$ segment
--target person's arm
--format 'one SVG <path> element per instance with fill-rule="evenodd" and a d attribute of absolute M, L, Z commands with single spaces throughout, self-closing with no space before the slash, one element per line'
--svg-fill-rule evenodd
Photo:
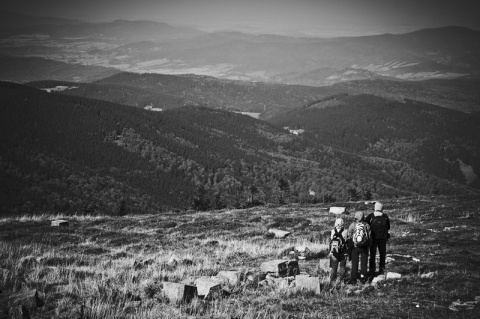
<path fill-rule="evenodd" d="M 386 218 L 386 225 L 387 231 L 390 230 L 390 221 L 388 215 L 384 214 Z"/>

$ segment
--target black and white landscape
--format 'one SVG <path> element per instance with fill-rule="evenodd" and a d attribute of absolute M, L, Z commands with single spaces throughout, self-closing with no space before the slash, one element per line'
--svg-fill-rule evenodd
<path fill-rule="evenodd" d="M 39 318 L 79 316 L 83 318 L 154 318 L 165 312 L 167 318 L 297 318 L 342 317 L 476 317 L 480 278 L 471 265 L 477 262 L 480 180 L 480 27 L 472 16 L 474 4 L 463 0 L 454 8 L 441 1 L 399 5 L 391 1 L 346 1 L 342 4 L 310 1 L 191 1 L 109 1 L 62 2 L 49 0 L 42 6 L 29 0 L 0 4 L 0 219 L 0 237 L 4 242 L 0 276 L 0 303 L 19 291 L 40 291 L 52 301 L 50 308 L 28 310 Z M 318 260 L 326 256 L 327 232 L 335 218 L 325 213 L 329 206 L 347 207 L 347 211 L 369 211 L 374 200 L 389 204 L 394 228 L 390 253 L 416 255 L 409 249 L 415 245 L 418 255 L 398 260 L 389 267 L 407 279 L 356 293 L 322 283 L 317 295 L 280 288 L 278 283 L 260 284 L 254 269 L 266 260 L 287 258 L 291 247 L 308 246 L 313 250 L 301 270 L 313 276 Z M 165 297 L 163 282 L 183 282 L 191 277 L 216 275 L 219 270 L 241 269 L 243 283 L 230 285 L 221 299 L 176 305 Z M 361 306 L 364 316 L 357 316 L 354 306 L 364 298 L 380 307 L 378 296 L 384 296 L 390 308 L 384 312 L 365 303 Z M 78 226 L 55 230 L 43 224 L 60 216 Z M 277 227 L 295 234 L 282 242 L 267 231 Z M 451 233 L 470 243 L 457 248 Z M 438 17 L 421 16 L 433 7 L 438 9 Z M 441 286 L 437 292 L 427 292 L 431 284 Z M 98 278 L 100 272 L 112 281 L 108 284 Z M 445 280 L 443 284 L 427 281 L 434 277 Z M 452 306 L 456 299 L 473 302 Z M 40 247 L 25 246 L 26 242 L 39 242 Z M 424 238 L 420 243 L 411 238 L 412 234 Z M 87 289 L 89 279 L 98 292 Z M 59 245 L 58 257 L 49 252 Z M 134 269 L 124 270 L 124 264 L 134 265 Z M 471 281 L 460 275 L 468 271 Z M 354 216 L 342 215 L 349 223 Z"/>

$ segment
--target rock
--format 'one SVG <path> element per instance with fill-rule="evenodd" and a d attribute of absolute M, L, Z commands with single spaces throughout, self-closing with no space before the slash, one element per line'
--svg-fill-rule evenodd
<path fill-rule="evenodd" d="M 386 261 L 385 259 L 386 264 L 388 264 L 394 261 L 395 261 L 395 259 L 391 257 L 386 257 Z"/>
<path fill-rule="evenodd" d="M 69 226 L 69 222 L 65 220 L 53 220 L 55 221 L 51 221 L 51 226 Z"/>
<path fill-rule="evenodd" d="M 308 247 L 304 246 L 298 246 L 300 247 L 295 247 L 295 249 L 294 254 L 295 252 L 299 260 L 305 260 L 309 254 L 310 251 Z"/>
<path fill-rule="evenodd" d="M 420 277 L 422 278 L 429 279 L 434 277 L 435 276 L 435 272 L 428 272 L 430 273 L 423 274 L 422 273 Z"/>
<path fill-rule="evenodd" d="M 183 284 L 179 283 L 167 282 L 163 282 L 163 288 L 162 293 L 173 303 L 188 302 L 196 296 L 197 296 L 197 287 Z"/>
<path fill-rule="evenodd" d="M 224 279 L 225 282 L 230 285 L 235 286 L 239 285 L 241 280 L 241 272 L 237 271 L 220 271 L 217 275 L 217 277 Z"/>
<path fill-rule="evenodd" d="M 363 290 L 359 289 L 358 289 L 354 291 L 353 290 L 353 294 L 357 296 L 361 294 L 362 294 Z"/>
<path fill-rule="evenodd" d="M 328 258 L 323 258 L 325 259 L 320 259 L 319 262 L 318 267 L 323 270 L 328 271 L 330 270 L 330 259 Z"/>
<path fill-rule="evenodd" d="M 338 215 L 345 213 L 346 213 L 346 207 L 330 207 L 329 212 L 329 213 L 333 214 Z"/>
<path fill-rule="evenodd" d="M 297 275 L 295 278 L 295 285 L 297 289 L 304 290 L 313 291 L 318 294 L 320 294 L 320 282 L 318 277 L 312 277 L 308 275 Z"/>
<path fill-rule="evenodd" d="M 261 264 L 260 268 L 263 273 L 271 274 L 278 277 L 283 277 L 294 276 L 300 273 L 299 267 L 298 265 L 298 261 L 294 260 L 274 260 L 266 262 Z"/>
<path fill-rule="evenodd" d="M 203 299 L 208 299 L 217 298 L 221 296 L 222 288 L 222 280 L 218 278 L 212 277 L 201 277 L 195 280 L 195 285 L 197 288 L 197 292 L 198 296 L 203 297 L 205 298 Z"/>
<path fill-rule="evenodd" d="M 12 307 L 8 310 L 8 314 L 10 319 L 31 319 L 29 311 L 25 306 L 21 305 L 17 305 L 17 306 Z"/>
<path fill-rule="evenodd" d="M 195 286 L 194 281 L 195 283 L 195 278 L 192 276 L 190 276 L 186 278 L 179 282 L 186 285 L 188 285 Z"/>
<path fill-rule="evenodd" d="M 377 284 L 382 282 L 386 280 L 386 276 L 384 275 L 380 275 L 378 276 L 373 278 L 371 284 L 371 285 L 376 286 Z"/>
<path fill-rule="evenodd" d="M 386 280 L 391 280 L 400 279 L 402 277 L 401 274 L 393 272 L 388 272 L 386 276 Z"/>
<path fill-rule="evenodd" d="M 268 232 L 274 234 L 275 238 L 284 238 L 291 234 L 290 232 L 285 231 L 277 229 L 269 229 Z"/>
<path fill-rule="evenodd" d="M 35 290 L 29 290 L 10 295 L 8 298 L 8 306 L 13 307 L 19 305 L 23 305 L 27 307 L 29 311 L 31 311 L 39 307 L 43 307 L 45 304 L 45 298 L 44 294 Z"/>

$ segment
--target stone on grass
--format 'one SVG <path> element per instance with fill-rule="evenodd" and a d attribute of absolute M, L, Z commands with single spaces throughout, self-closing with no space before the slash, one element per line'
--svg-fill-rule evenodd
<path fill-rule="evenodd" d="M 203 297 L 206 299 L 213 298 L 217 298 L 221 296 L 222 292 L 222 281 L 220 278 L 210 277 L 200 277 L 195 280 L 195 285 L 197 288 L 197 292 L 198 296 Z"/>
<path fill-rule="evenodd" d="M 382 282 L 386 280 L 386 276 L 384 275 L 380 275 L 378 276 L 373 278 L 371 284 L 374 286 L 378 285 L 377 284 Z"/>
<path fill-rule="evenodd" d="M 239 285 L 241 280 L 241 272 L 237 271 L 220 271 L 216 276 L 220 278 L 225 280 L 223 281 L 227 281 L 225 282 L 230 285 L 235 286 Z"/>
<path fill-rule="evenodd" d="M 330 259 L 328 258 L 323 258 L 325 259 L 320 259 L 319 263 L 318 265 L 320 269 L 328 271 L 330 270 Z"/>
<path fill-rule="evenodd" d="M 271 275 L 279 277 L 283 277 L 294 276 L 300 273 L 299 267 L 298 265 L 298 261 L 294 260 L 270 260 L 272 261 L 265 262 L 261 264 L 260 268 L 263 273 L 271 274 Z"/>
<path fill-rule="evenodd" d="M 55 221 L 51 221 L 51 226 L 69 226 L 69 222 L 65 220 L 53 220 Z"/>
<path fill-rule="evenodd" d="M 320 293 L 320 284 L 319 277 L 312 277 L 308 275 L 297 275 L 295 278 L 295 285 L 297 289 L 304 290 L 312 291 L 318 294 Z"/>
<path fill-rule="evenodd" d="M 197 287 L 183 284 L 179 283 L 167 282 L 163 282 L 163 288 L 162 293 L 173 303 L 188 302 L 192 299 L 197 295 Z"/>
<path fill-rule="evenodd" d="M 277 229 L 269 229 L 268 232 L 274 234 L 275 238 L 284 238 L 291 234 L 290 232 Z"/>
<path fill-rule="evenodd" d="M 296 256 L 301 260 L 305 260 L 309 254 L 310 251 L 308 247 L 304 246 L 297 246 L 299 247 L 295 247 L 294 253 L 296 253 Z"/>
<path fill-rule="evenodd" d="M 391 280 L 400 279 L 402 277 L 401 274 L 393 272 L 388 272 L 386 276 L 386 280 Z"/>
<path fill-rule="evenodd" d="M 329 213 L 333 214 L 338 215 L 342 214 L 346 212 L 346 207 L 330 207 L 329 212 Z"/>
<path fill-rule="evenodd" d="M 29 319 L 31 318 L 29 310 L 24 306 L 22 305 L 16 305 L 18 306 L 11 307 L 8 311 L 8 318 L 13 319 Z"/>
<path fill-rule="evenodd" d="M 435 276 L 435 272 L 428 272 L 430 273 L 423 274 L 422 273 L 420 277 L 423 278 L 429 279 L 434 277 Z"/>

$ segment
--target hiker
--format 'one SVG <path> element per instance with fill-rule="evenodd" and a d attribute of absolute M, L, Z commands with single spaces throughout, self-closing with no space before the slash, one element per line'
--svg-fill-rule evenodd
<path fill-rule="evenodd" d="M 369 248 L 371 241 L 371 235 L 370 226 L 364 220 L 364 216 L 363 212 L 359 211 L 355 213 L 355 221 L 349 226 L 347 240 L 351 241 L 351 259 L 352 263 L 351 276 L 349 283 L 352 284 L 357 284 L 357 279 L 359 263 L 360 261 L 360 281 L 364 284 L 367 280 L 367 267 Z"/>
<path fill-rule="evenodd" d="M 344 280 L 346 261 L 347 248 L 346 245 L 347 231 L 344 227 L 344 223 L 343 219 L 339 218 L 335 220 L 334 227 L 331 232 L 330 243 L 330 282 L 334 282 L 337 277 L 337 270 L 339 266 L 339 274 L 340 280 Z"/>
<path fill-rule="evenodd" d="M 376 268 L 376 254 L 377 246 L 379 253 L 380 257 L 379 266 L 379 270 L 378 274 L 383 274 L 385 271 L 386 249 L 386 245 L 388 240 L 390 236 L 389 232 L 390 228 L 390 222 L 388 217 L 383 211 L 383 205 L 379 202 L 375 202 L 374 212 L 368 215 L 365 220 L 370 225 L 372 236 L 372 244 L 370 248 L 369 273 L 375 274 Z"/>

